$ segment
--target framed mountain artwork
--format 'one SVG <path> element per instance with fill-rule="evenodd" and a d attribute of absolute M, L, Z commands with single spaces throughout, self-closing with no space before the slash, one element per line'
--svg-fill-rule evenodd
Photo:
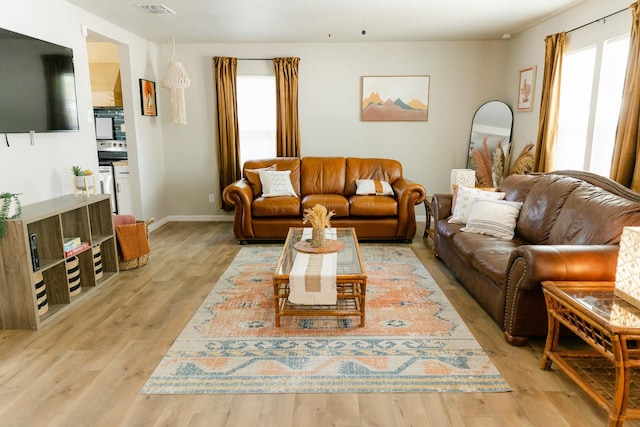
<path fill-rule="evenodd" d="M 362 83 L 361 121 L 428 121 L 430 75 L 419 75 L 417 76 L 362 76 Z"/>

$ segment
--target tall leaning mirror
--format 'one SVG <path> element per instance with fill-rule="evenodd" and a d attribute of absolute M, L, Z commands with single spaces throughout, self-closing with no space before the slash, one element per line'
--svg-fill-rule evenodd
<path fill-rule="evenodd" d="M 484 143 L 486 141 L 488 159 L 492 163 L 494 154 L 500 144 L 505 155 L 509 152 L 511 140 L 513 121 L 513 113 L 510 107 L 504 102 L 493 100 L 485 103 L 479 107 L 474 115 L 472 122 L 467 163 L 467 168 L 472 169 L 476 171 L 476 177 L 479 186 L 494 186 L 487 182 L 483 182 L 481 168 L 474 159 L 474 149 L 483 153 L 485 152 Z"/>

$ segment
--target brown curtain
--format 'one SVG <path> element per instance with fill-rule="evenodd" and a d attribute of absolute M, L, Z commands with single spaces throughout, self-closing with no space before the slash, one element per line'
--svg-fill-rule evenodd
<path fill-rule="evenodd" d="M 566 33 L 562 32 L 545 37 L 545 64 L 541 94 L 541 101 L 538 132 L 537 139 L 533 170 L 537 172 L 548 172 L 554 170 L 554 154 L 557 137 L 561 74 L 566 35 Z"/>
<path fill-rule="evenodd" d="M 279 157 L 300 157 L 300 136 L 298 116 L 298 68 L 300 59 L 296 57 L 290 58 L 274 58 L 276 85 L 276 108 L 277 116 L 276 120 L 277 124 L 276 135 L 276 152 Z"/>
<path fill-rule="evenodd" d="M 237 105 L 236 81 L 237 69 L 237 58 L 221 57 L 214 57 L 214 67 L 217 105 L 217 125 L 218 163 L 220 194 L 227 185 L 241 178 L 240 151 Z M 234 208 L 226 204 L 220 198 L 222 208 L 227 212 Z"/>
<path fill-rule="evenodd" d="M 630 188 L 634 191 L 640 192 L 640 149 L 639 132 L 640 110 L 640 11 L 639 2 L 631 4 L 632 16 L 632 23 L 629 54 L 620 115 L 617 130 L 611 169 L 610 178 L 615 181 Z"/>

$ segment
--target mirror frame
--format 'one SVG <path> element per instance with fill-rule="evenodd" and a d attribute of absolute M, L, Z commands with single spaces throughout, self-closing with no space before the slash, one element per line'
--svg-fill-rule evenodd
<path fill-rule="evenodd" d="M 497 100 L 492 100 L 484 103 L 477 109 L 473 117 L 469 141 L 469 146 L 467 154 L 467 169 L 477 170 L 472 161 L 472 150 L 478 146 L 482 149 L 482 141 L 488 135 L 489 154 L 491 159 L 500 141 L 506 141 L 506 145 L 502 144 L 506 155 L 511 147 L 512 136 L 513 132 L 513 110 L 507 103 Z M 502 118 L 504 126 L 496 126 L 497 122 L 485 124 L 483 123 L 475 123 L 478 117 L 478 113 L 486 112 L 490 106 L 499 106 L 499 114 L 506 113 Z M 498 130 L 500 133 L 485 132 L 488 130 Z M 479 126 L 485 126 L 481 129 L 478 129 Z"/>

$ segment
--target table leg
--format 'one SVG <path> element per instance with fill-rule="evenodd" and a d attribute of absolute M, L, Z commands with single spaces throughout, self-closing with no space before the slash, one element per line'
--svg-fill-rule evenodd
<path fill-rule="evenodd" d="M 274 280 L 273 285 L 274 283 L 274 288 L 275 320 L 275 325 L 276 327 L 280 327 L 280 311 L 279 309 L 280 305 L 279 288 L 279 284 Z"/>
<path fill-rule="evenodd" d="M 547 306 L 548 320 L 548 328 L 546 341 L 540 366 L 541 369 L 549 370 L 551 367 L 552 362 L 548 355 L 557 349 L 560 329 L 560 322 L 554 315 L 553 299 L 548 296 L 545 291 L 545 298 Z"/>
<path fill-rule="evenodd" d="M 630 369 L 628 363 L 628 351 L 626 347 L 626 342 L 621 342 L 620 337 L 616 335 L 612 337 L 612 343 L 615 360 L 615 370 L 616 374 L 615 389 L 608 422 L 608 427 L 622 427 L 624 423 L 624 418 L 623 416 L 626 412 L 630 388 Z"/>
<path fill-rule="evenodd" d="M 365 326 L 365 319 L 366 297 L 366 280 L 360 285 L 360 289 L 361 297 L 360 295 L 361 311 L 361 319 L 360 326 L 363 327 Z"/>

